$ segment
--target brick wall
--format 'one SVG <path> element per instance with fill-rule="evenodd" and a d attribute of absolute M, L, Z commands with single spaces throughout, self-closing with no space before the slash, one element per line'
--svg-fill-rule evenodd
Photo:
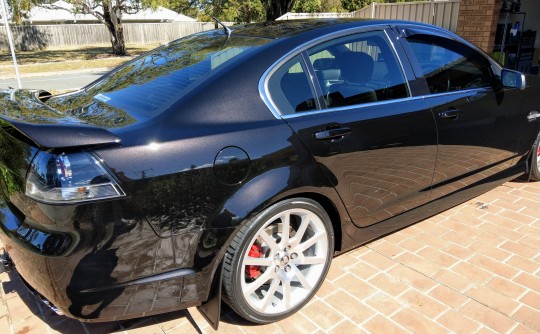
<path fill-rule="evenodd" d="M 457 30 L 457 34 L 478 46 L 486 52 L 491 53 L 493 48 L 498 19 L 501 6 L 501 0 L 462 0 L 460 5 Z"/>

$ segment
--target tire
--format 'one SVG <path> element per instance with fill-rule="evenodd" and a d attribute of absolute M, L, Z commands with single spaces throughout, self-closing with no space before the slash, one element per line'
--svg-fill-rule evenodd
<path fill-rule="evenodd" d="M 531 166 L 530 180 L 535 181 L 540 181 L 540 132 L 538 136 L 539 137 L 537 137 L 532 149 Z"/>
<path fill-rule="evenodd" d="M 334 247 L 334 233 L 329 216 L 317 202 L 304 198 L 285 200 L 271 206 L 244 225 L 234 237 L 224 257 L 223 269 L 223 300 L 239 315 L 249 321 L 262 324 L 274 322 L 292 315 L 304 306 L 315 294 L 326 277 L 332 259 Z M 283 232 L 288 230 L 289 234 Z"/>

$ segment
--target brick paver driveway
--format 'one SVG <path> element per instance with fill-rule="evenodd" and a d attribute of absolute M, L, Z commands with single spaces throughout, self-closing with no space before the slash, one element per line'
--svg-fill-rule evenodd
<path fill-rule="evenodd" d="M 275 324 L 260 326 L 248 325 L 225 308 L 219 332 L 228 333 L 411 333 L 540 333 L 540 182 L 528 183 L 513 181 L 450 210 L 410 227 L 335 258 L 326 281 L 317 295 L 302 311 L 290 318 Z M 55 315 L 36 300 L 22 285 L 17 274 L 1 274 L 0 333 L 18 334 L 35 333 L 108 333 L 112 332 L 133 333 L 210 333 L 214 332 L 195 309 L 127 321 L 98 324 L 82 324 L 77 321 Z"/>

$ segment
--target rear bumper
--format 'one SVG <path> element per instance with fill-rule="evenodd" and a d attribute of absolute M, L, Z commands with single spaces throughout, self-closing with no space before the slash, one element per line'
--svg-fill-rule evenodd
<path fill-rule="evenodd" d="M 129 216 L 129 205 L 122 201 L 97 203 L 82 207 L 72 208 L 73 215 L 61 224 L 57 216 L 55 226 L 41 226 L 11 206 L 0 202 L 0 239 L 15 264 L 15 268 L 27 283 L 67 316 L 87 322 L 111 321 L 150 315 L 199 305 L 208 295 L 208 274 L 189 265 L 193 257 L 200 232 L 190 232 L 164 239 L 157 237 L 148 224 Z"/>

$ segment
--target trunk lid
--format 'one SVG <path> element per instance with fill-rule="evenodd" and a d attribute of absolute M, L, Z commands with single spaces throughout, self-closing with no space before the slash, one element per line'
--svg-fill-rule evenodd
<path fill-rule="evenodd" d="M 74 147 L 85 147 L 99 145 L 119 143 L 120 139 L 106 129 L 128 125 L 136 121 L 127 115 L 118 116 L 119 111 L 100 106 L 99 102 L 79 96 L 71 101 L 79 101 L 69 106 L 63 106 L 69 110 L 61 112 L 45 101 L 49 100 L 48 96 L 41 91 L 23 90 L 2 90 L 0 94 L 0 126 L 11 135 L 38 148 L 45 149 L 62 149 Z"/>

